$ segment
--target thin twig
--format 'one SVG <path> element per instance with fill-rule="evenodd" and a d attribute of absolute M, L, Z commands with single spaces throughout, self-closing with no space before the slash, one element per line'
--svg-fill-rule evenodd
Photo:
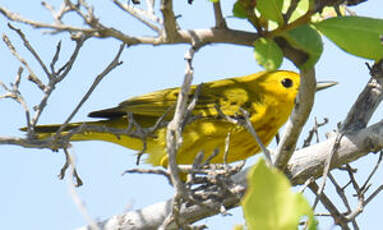
<path fill-rule="evenodd" d="M 383 191 L 383 185 L 380 185 L 365 201 L 365 205 L 366 205 L 372 200 L 382 191 Z"/>
<path fill-rule="evenodd" d="M 333 177 L 331 173 L 330 174 L 329 172 L 328 177 L 335 187 L 337 193 L 343 202 L 343 203 L 347 209 L 348 212 L 351 212 L 351 208 L 348 201 L 344 191 L 344 188 L 339 185 L 336 181 L 334 177 Z"/>
<path fill-rule="evenodd" d="M 171 183 L 172 185 L 170 175 L 167 171 L 160 169 L 146 169 L 138 168 L 134 168 L 132 169 L 126 170 L 122 173 L 122 177 L 123 176 L 129 173 L 149 174 L 161 175 L 166 177 L 170 185 Z"/>
<path fill-rule="evenodd" d="M 314 124 L 313 128 L 309 131 L 308 137 L 304 140 L 304 144 L 303 144 L 302 148 L 306 147 L 310 145 L 313 137 L 314 137 L 314 133 L 316 137 L 316 143 L 319 143 L 319 132 L 318 134 L 319 127 L 323 126 L 329 122 L 328 118 L 324 118 L 323 121 L 324 122 L 318 123 L 316 116 L 314 119 Z"/>
<path fill-rule="evenodd" d="M 242 124 L 248 131 L 253 137 L 256 141 L 260 148 L 263 152 L 265 156 L 266 163 L 270 166 L 274 165 L 272 163 L 271 154 L 270 152 L 265 146 L 252 125 L 250 120 L 248 111 L 244 110 L 245 109 L 240 108 L 240 110 L 242 113 L 245 120 L 246 121 Z"/>
<path fill-rule="evenodd" d="M 344 217 L 338 210 L 336 207 L 331 201 L 323 192 L 321 193 L 319 193 L 319 187 L 314 180 L 309 186 L 308 186 L 317 197 L 319 197 L 320 200 L 324 206 L 331 214 L 336 224 L 341 226 L 343 230 L 348 230 L 350 229 L 347 224 L 347 222 Z"/>
<path fill-rule="evenodd" d="M 74 178 L 76 182 L 74 185 L 75 187 L 79 187 L 83 185 L 83 182 L 79 176 L 74 164 L 73 159 L 67 148 L 64 148 L 64 152 L 66 160 L 64 166 L 62 167 L 58 176 L 61 181 L 63 178 L 64 180 L 67 169 L 70 168 L 70 174 L 69 178 L 73 181 Z M 73 182 L 72 183 L 73 185 Z"/>
<path fill-rule="evenodd" d="M 96 78 L 87 92 L 80 101 L 78 105 L 76 107 L 57 131 L 56 135 L 63 131 L 80 108 L 82 106 L 92 93 L 96 87 L 107 74 L 112 70 L 118 66 L 122 64 L 122 63 L 119 59 L 121 54 L 125 47 L 125 44 L 121 44 L 119 49 L 115 57 L 112 61 Z"/>
<path fill-rule="evenodd" d="M 73 52 L 68 61 L 64 64 L 63 69 L 63 71 L 58 71 L 61 72 L 58 76 L 54 72 L 50 73 L 53 77 L 49 79 L 49 84 L 45 87 L 44 91 L 44 95 L 40 102 L 36 107 L 35 105 L 35 114 L 31 122 L 31 126 L 34 127 L 37 123 L 40 117 L 40 116 L 44 109 L 51 94 L 55 88 L 55 85 L 59 82 L 63 80 L 67 75 L 71 69 L 78 55 L 80 50 L 84 43 L 87 38 L 86 36 L 80 36 L 76 41 L 76 46 Z M 51 63 L 55 62 L 55 60 L 57 57 L 59 49 L 57 49 L 55 54 L 53 58 Z"/>
<path fill-rule="evenodd" d="M 52 78 L 52 77 L 47 68 L 47 67 L 42 60 L 36 51 L 31 45 L 24 34 L 21 30 L 13 26 L 12 24 L 8 23 L 8 27 L 16 32 L 20 37 L 23 41 L 25 46 L 35 58 L 40 65 L 41 67 L 44 71 L 48 78 L 48 79 Z"/>
<path fill-rule="evenodd" d="M 26 121 L 27 125 L 27 133 L 28 137 L 32 137 L 31 123 L 30 116 L 30 112 L 26 102 L 19 89 L 22 74 L 24 69 L 20 66 L 17 73 L 14 83 L 11 83 L 12 89 L 9 89 L 1 80 L 0 82 L 0 86 L 2 86 L 5 91 L 8 91 L 4 95 L 0 95 L 0 99 L 3 98 L 10 98 L 14 100 L 22 106 L 25 112 Z"/>
<path fill-rule="evenodd" d="M 153 23 L 150 21 L 154 21 L 157 23 L 162 24 L 162 20 L 159 19 L 159 18 L 152 14 L 147 11 L 136 8 L 133 7 L 128 4 L 123 4 L 119 1 L 117 0 L 113 0 L 113 1 L 118 7 L 131 15 L 140 21 L 145 25 L 154 31 L 158 33 L 162 32 L 161 31 L 161 29 Z"/>
<path fill-rule="evenodd" d="M 76 191 L 75 187 L 77 187 L 78 186 L 74 185 L 72 179 L 76 172 L 75 169 L 75 163 L 73 158 L 66 148 L 64 151 L 67 157 L 70 167 L 70 175 L 68 185 L 70 194 L 73 200 L 80 212 L 83 216 L 89 225 L 91 229 L 92 230 L 100 230 L 99 226 L 97 225 L 96 221 L 91 218 L 86 207 L 84 203 L 81 199 Z"/>
<path fill-rule="evenodd" d="M 315 200 L 313 205 L 313 209 L 315 209 L 316 205 L 317 205 L 320 198 L 320 195 L 323 191 L 326 184 L 327 177 L 330 169 L 331 163 L 333 157 L 339 149 L 341 140 L 343 136 L 343 134 L 341 133 L 339 133 L 334 141 L 328 156 L 326 162 L 323 172 L 322 179 L 322 183 L 318 191 L 319 196 L 317 196 Z"/>
<path fill-rule="evenodd" d="M 311 177 L 307 180 L 306 181 L 303 185 L 299 190 L 300 193 L 303 193 L 304 191 L 309 185 L 310 184 L 316 180 L 312 177 Z"/>
<path fill-rule="evenodd" d="M 11 52 L 22 64 L 28 70 L 29 74 L 29 75 L 28 79 L 34 83 L 43 91 L 47 88 L 46 87 L 38 77 L 37 77 L 32 69 L 24 58 L 19 54 L 18 53 L 15 48 L 12 44 L 9 38 L 4 33 L 3 35 L 3 40 Z"/>
<path fill-rule="evenodd" d="M 178 150 L 182 143 L 182 124 L 186 114 L 187 110 L 187 102 L 193 76 L 193 72 L 192 61 L 194 54 L 198 46 L 194 46 L 189 49 L 185 55 L 185 59 L 187 64 L 185 74 L 184 80 L 182 86 L 178 95 L 177 102 L 173 119 L 169 123 L 167 127 L 166 144 L 166 150 L 167 148 L 169 162 L 168 162 L 171 175 L 172 183 L 174 186 L 176 191 L 173 199 L 172 210 L 170 214 L 165 220 L 159 229 L 165 229 L 173 220 L 179 226 L 184 226 L 184 223 L 179 223 L 179 214 L 181 202 L 183 198 L 189 198 L 188 193 L 184 185 L 179 176 L 179 170 L 177 165 L 176 156 Z M 164 1 L 162 1 L 161 8 L 164 14 L 164 18 L 169 17 L 168 12 L 171 8 L 171 1 L 167 1 L 169 5 L 164 5 Z M 166 7 L 170 7 L 170 9 L 166 9 Z M 174 19 L 168 19 L 169 20 L 176 20 Z"/>
<path fill-rule="evenodd" d="M 381 151 L 379 152 L 379 156 L 378 160 L 375 165 L 372 171 L 371 171 L 363 185 L 361 186 L 361 190 L 364 191 L 365 191 L 368 186 L 369 183 L 371 179 L 376 172 L 379 167 L 381 164 L 383 157 L 383 151 Z"/>

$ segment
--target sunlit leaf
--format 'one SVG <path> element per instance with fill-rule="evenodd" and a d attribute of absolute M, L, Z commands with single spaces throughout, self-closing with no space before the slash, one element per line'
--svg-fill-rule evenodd
<path fill-rule="evenodd" d="M 248 228 L 252 230 L 262 230 L 266 229 L 281 230 L 287 230 L 298 229 L 299 222 L 303 216 L 309 220 L 309 229 L 316 229 L 316 227 L 313 215 L 313 211 L 310 206 L 301 193 L 293 193 L 291 190 L 291 186 L 289 181 L 281 172 L 276 169 L 271 169 L 267 167 L 263 159 L 261 159 L 250 171 L 248 177 L 248 189 L 243 199 L 242 204 L 244 214 Z"/>
<path fill-rule="evenodd" d="M 383 47 L 380 38 L 383 34 L 383 20 L 365 17 L 348 16 L 346 17 L 337 17 L 328 19 L 314 25 L 317 29 L 341 48 L 345 51 L 354 55 L 370 59 L 377 60 L 381 59 L 383 56 Z"/>
<path fill-rule="evenodd" d="M 309 0 L 302 0 L 300 1 L 299 1 L 297 6 L 295 10 L 292 14 L 289 20 L 289 24 L 290 23 L 294 21 L 305 14 L 306 14 L 309 8 Z"/>
<path fill-rule="evenodd" d="M 313 7 L 315 3 L 315 1 L 313 0 L 300 0 L 297 5 L 295 9 L 292 13 L 288 21 L 288 23 L 290 23 L 296 20 L 304 15 L 309 11 L 310 7 Z M 284 13 L 287 13 L 289 6 L 290 8 L 291 0 L 284 0 L 284 3 L 282 11 Z"/>
<path fill-rule="evenodd" d="M 255 41 L 254 46 L 254 52 L 255 58 L 259 64 L 263 66 L 265 69 L 270 70 L 274 70 L 280 67 L 281 64 L 283 59 L 283 54 L 281 50 L 277 44 L 271 39 L 264 38 L 260 38 Z"/>
<path fill-rule="evenodd" d="M 256 3 L 256 7 L 257 9 L 264 18 L 274 21 L 281 25 L 282 23 L 283 25 L 284 20 L 282 16 L 282 12 L 283 0 L 257 0 Z"/>

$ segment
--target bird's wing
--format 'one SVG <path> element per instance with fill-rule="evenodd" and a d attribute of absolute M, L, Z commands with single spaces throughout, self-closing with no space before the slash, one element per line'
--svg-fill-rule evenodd
<path fill-rule="evenodd" d="M 197 92 L 197 103 L 192 113 L 195 115 L 200 115 L 204 117 L 213 117 L 218 115 L 217 105 L 224 114 L 231 116 L 238 112 L 240 107 L 244 108 L 251 107 L 251 101 L 258 98 L 251 95 L 245 85 L 238 82 L 238 79 L 226 79 L 203 84 L 200 86 L 196 85 L 192 86 L 188 98 L 189 103 Z M 173 116 L 180 88 L 172 88 L 158 91 L 129 99 L 120 103 L 118 107 L 93 112 L 88 115 L 91 117 L 99 117 L 110 118 L 123 116 L 130 112 L 136 115 L 159 117 L 167 113 L 166 119 L 170 119 Z"/>

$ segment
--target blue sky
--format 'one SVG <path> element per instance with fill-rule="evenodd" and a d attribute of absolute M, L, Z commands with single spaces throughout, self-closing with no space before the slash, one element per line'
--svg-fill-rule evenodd
<path fill-rule="evenodd" d="M 67 181 L 58 180 L 57 175 L 65 160 L 63 153 L 2 145 L 0 149 L 1 162 L 0 179 L 2 186 L 0 193 L 0 217 L 4 229 L 72 229 L 86 224 L 70 195 Z M 91 217 L 100 220 L 129 209 L 140 208 L 156 202 L 169 199 L 174 191 L 163 177 L 148 175 L 120 175 L 125 170 L 135 167 L 135 155 L 133 151 L 109 143 L 92 141 L 73 144 L 71 151 L 76 156 L 78 171 L 85 184 L 77 190 L 81 198 L 85 203 Z M 184 55 L 189 46 L 185 45 L 163 46 L 155 47 L 148 45 L 132 47 L 125 49 L 121 58 L 124 63 L 107 76 L 76 115 L 73 121 L 88 120 L 87 113 L 94 110 L 115 106 L 121 101 L 133 96 L 164 88 L 179 86 L 183 79 L 185 68 Z M 340 83 L 337 87 L 318 94 L 311 116 L 303 132 L 304 137 L 312 126 L 315 117 L 321 120 L 325 117 L 330 118 L 330 123 L 320 131 L 322 140 L 324 133 L 333 130 L 338 122 L 342 121 L 361 90 L 369 79 L 368 71 L 365 65 L 366 60 L 345 53 L 324 38 L 324 52 L 316 68 L 318 80 L 335 80 Z M 91 39 L 84 46 L 77 61 L 68 77 L 59 85 L 49 100 L 39 123 L 62 123 L 72 111 L 97 75 L 101 72 L 112 59 L 118 50 L 119 42 L 112 39 Z M 226 77 L 240 76 L 260 71 L 261 67 L 255 62 L 251 48 L 223 44 L 206 46 L 196 54 L 193 63 L 195 68 L 194 83 L 205 82 Z M 43 34 L 44 30 L 34 30 L 27 26 L 14 23 L 15 26 L 22 28 L 32 44 L 47 63 L 54 54 L 56 43 L 62 39 L 62 64 L 74 48 L 74 43 L 68 39 L 67 34 L 51 35 Z M 95 5 L 95 12 L 103 23 L 128 33 L 148 35 L 152 33 L 113 5 L 112 1 L 89 1 Z M 191 6 L 184 1 L 175 1 L 176 14 L 183 15 L 177 20 L 183 28 L 205 28 L 214 25 L 211 3 L 207 1 L 197 1 Z M 23 136 L 17 129 L 26 125 L 22 107 L 11 100 L 0 100 L 1 119 L 0 124 L 0 136 Z M 51 22 L 52 18 L 37 0 L 23 1 L 0 0 L 0 5 L 33 19 Z M 20 64 L 9 52 L 2 41 L 0 47 L 0 80 L 7 84 L 13 81 Z M 361 229 L 377 229 L 381 221 L 380 209 L 383 204 L 383 196 L 378 196 L 358 218 Z M 201 221 L 212 229 L 231 229 L 234 224 L 243 223 L 241 209 L 231 210 L 232 216 L 219 216 Z M 31 56 L 23 47 L 22 43 L 15 33 L 7 28 L 5 18 L 0 16 L 0 32 L 7 34 L 21 54 L 28 60 L 36 73 L 44 79 L 43 73 Z M 360 15 L 382 18 L 383 1 L 371 0 L 352 9 Z M 24 79 L 20 87 L 30 107 L 39 102 L 42 95 L 31 83 Z M 377 156 L 372 155 L 355 162 L 353 166 L 359 168 L 358 180 L 365 178 Z M 234 29 L 253 30 L 245 21 L 228 17 L 228 24 Z M 223 1 L 224 16 L 231 15 L 232 1 Z M 333 222 L 328 219 L 320 219 L 322 229 L 329 229 Z M 372 122 L 379 120 L 383 113 L 382 109 L 377 109 Z M 285 59 L 282 69 L 297 70 Z M 82 26 L 82 22 L 68 17 L 67 22 Z M 336 173 L 342 184 L 348 182 L 340 174 Z M 379 179 L 374 179 L 374 186 L 379 186 Z M 257 157 L 253 157 L 248 164 L 255 161 Z M 375 178 L 382 178 L 382 171 Z M 311 194 L 307 191 L 307 197 L 312 198 Z M 275 148 L 274 142 L 268 148 Z M 150 168 L 143 164 L 139 167 Z"/>

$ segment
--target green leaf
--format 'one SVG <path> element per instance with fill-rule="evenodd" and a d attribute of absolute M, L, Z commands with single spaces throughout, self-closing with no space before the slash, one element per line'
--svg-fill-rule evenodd
<path fill-rule="evenodd" d="M 346 17 L 338 17 L 325 20 L 319 23 L 315 23 L 314 26 L 322 33 L 331 40 L 338 46 L 347 52 L 365 58 L 372 59 L 377 61 L 383 57 L 383 47 L 379 37 L 383 35 L 383 20 L 365 17 L 348 16 Z"/>
<path fill-rule="evenodd" d="M 251 3 L 250 0 L 236 0 L 238 1 L 234 4 L 233 9 L 232 11 L 234 16 L 240 18 L 246 18 L 248 17 L 248 13 L 249 7 Z"/>
<path fill-rule="evenodd" d="M 219 0 L 209 0 L 209 1 L 214 3 L 219 2 Z"/>
<path fill-rule="evenodd" d="M 313 0 L 300 0 L 297 5 L 297 6 L 289 19 L 288 23 L 290 23 L 294 21 L 307 13 L 309 9 L 313 7 L 315 5 L 315 1 Z M 291 3 L 291 0 L 284 0 L 284 3 L 282 11 L 284 13 L 286 13 Z"/>
<path fill-rule="evenodd" d="M 305 14 L 306 14 L 309 9 L 309 0 L 300 0 L 298 4 L 296 9 L 295 10 L 292 14 L 289 20 L 289 24 L 290 23 L 294 21 Z"/>
<path fill-rule="evenodd" d="M 284 18 L 283 20 L 282 14 L 283 0 L 257 0 L 256 3 L 256 8 L 263 17 L 269 20 L 275 21 L 276 22 L 280 25 L 284 23 Z"/>
<path fill-rule="evenodd" d="M 254 0 L 237 0 L 233 7 L 233 13 L 234 17 L 241 18 L 247 18 L 249 10 L 254 10 Z"/>
<path fill-rule="evenodd" d="M 286 39 L 289 43 L 291 45 L 295 48 L 304 52 L 308 55 L 308 58 L 302 66 L 299 66 L 300 69 L 311 68 L 317 62 L 321 55 L 323 50 L 323 45 L 321 37 L 319 33 L 309 25 L 305 24 L 294 29 L 284 32 L 281 36 Z"/>
<path fill-rule="evenodd" d="M 283 54 L 279 46 L 271 39 L 264 38 L 260 38 L 255 41 L 254 46 L 254 52 L 255 58 L 260 65 L 261 65 L 266 69 L 270 71 L 270 70 L 274 70 L 279 68 L 282 62 L 283 58 Z"/>
<path fill-rule="evenodd" d="M 289 181 L 281 172 L 276 169 L 271 169 L 266 166 L 265 162 L 262 158 L 250 171 L 248 177 L 248 189 L 243 199 L 242 204 L 244 215 L 247 223 L 248 229 L 255 230 L 262 229 L 285 230 L 298 229 L 299 222 L 302 217 L 306 216 L 309 221 L 309 229 L 316 229 L 313 213 L 313 211 L 310 206 L 301 193 L 293 193 L 291 190 L 291 186 Z"/>

